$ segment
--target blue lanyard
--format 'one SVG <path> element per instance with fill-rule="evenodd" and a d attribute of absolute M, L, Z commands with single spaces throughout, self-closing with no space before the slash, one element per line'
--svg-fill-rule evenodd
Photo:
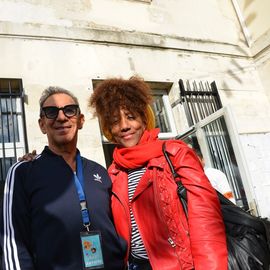
<path fill-rule="evenodd" d="M 90 218 L 89 213 L 87 206 L 86 197 L 84 191 L 84 181 L 82 165 L 82 161 L 79 151 L 76 156 L 76 167 L 77 165 L 76 173 L 74 173 L 74 179 L 78 195 L 80 202 L 82 218 L 83 224 L 85 228 L 86 226 L 87 231 L 89 231 L 90 222 Z"/>

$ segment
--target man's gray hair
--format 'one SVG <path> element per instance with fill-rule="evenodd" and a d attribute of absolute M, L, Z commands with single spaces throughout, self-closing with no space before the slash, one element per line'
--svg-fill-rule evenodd
<path fill-rule="evenodd" d="M 73 93 L 70 92 L 70 91 L 60 87 L 56 86 L 50 86 L 43 91 L 39 101 L 40 107 L 40 109 L 42 109 L 44 102 L 51 96 L 55 94 L 65 94 L 71 97 L 75 103 L 76 105 L 80 105 L 79 104 L 77 97 L 75 97 Z"/>

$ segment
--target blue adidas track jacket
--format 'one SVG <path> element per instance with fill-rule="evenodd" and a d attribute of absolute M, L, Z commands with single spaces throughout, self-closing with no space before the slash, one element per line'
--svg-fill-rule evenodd
<path fill-rule="evenodd" d="M 83 227 L 78 196 L 73 177 L 73 172 L 61 156 L 55 155 L 46 146 L 42 153 L 33 161 L 16 163 L 10 169 L 6 180 L 1 219 L 1 244 L 3 251 L 3 270 L 78 270 L 83 269 L 80 241 L 80 233 Z M 101 232 L 104 262 L 106 270 L 119 270 L 124 268 L 123 264 L 126 247 L 126 243 L 118 237 L 114 227 L 111 214 L 110 203 L 111 181 L 105 168 L 95 162 L 82 158 L 85 191 L 91 222 L 91 230 L 97 230 Z"/>

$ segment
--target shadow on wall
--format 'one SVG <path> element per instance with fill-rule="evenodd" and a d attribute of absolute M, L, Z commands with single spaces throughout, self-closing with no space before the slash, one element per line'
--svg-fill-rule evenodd
<path fill-rule="evenodd" d="M 234 68 L 229 69 L 225 72 L 232 77 L 230 78 L 241 84 L 243 82 L 241 78 L 238 74 L 243 74 L 247 71 L 245 70 L 251 67 L 248 66 L 244 67 L 241 65 L 239 65 L 238 61 L 232 57 L 231 62 Z M 247 32 L 249 32 L 248 29 L 252 24 L 255 19 L 256 19 L 257 15 L 254 11 L 249 13 L 250 14 L 246 13 L 247 15 L 245 18 L 243 15 L 243 20 L 241 23 L 239 16 L 237 15 L 240 24 L 244 24 L 242 26 L 247 28 Z M 239 41 L 241 41 L 241 44 L 245 44 L 250 47 L 250 43 L 252 38 L 251 36 L 245 36 L 244 30 L 242 33 L 244 35 L 245 39 L 241 38 L 241 36 L 239 37 Z M 243 10 L 242 14 L 246 11 L 255 0 L 245 0 L 243 6 Z M 223 90 L 225 90 L 225 95 L 230 96 L 232 92 L 226 90 L 229 90 L 229 87 L 225 82 L 222 86 Z M 245 55 L 246 54 L 246 50 L 245 50 L 240 47 L 238 47 L 239 54 L 240 53 Z"/>
<path fill-rule="evenodd" d="M 248 14 L 247 18 L 245 20 L 246 25 L 249 26 L 251 25 L 254 20 L 257 16 L 255 12 L 250 12 L 252 13 Z M 244 11 L 255 1 L 253 0 L 245 0 L 244 3 Z"/>

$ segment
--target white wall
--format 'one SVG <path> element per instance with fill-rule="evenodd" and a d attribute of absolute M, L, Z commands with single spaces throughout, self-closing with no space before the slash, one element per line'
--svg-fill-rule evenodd
<path fill-rule="evenodd" d="M 269 180 L 270 170 L 269 166 L 270 162 L 270 133 L 266 134 L 262 133 L 263 134 L 251 134 L 241 135 L 241 139 L 244 149 L 251 176 L 252 185 L 256 201 L 259 206 L 259 214 L 262 216 L 266 216 L 270 217 L 270 211 L 269 207 L 270 203 L 270 196 L 269 198 L 270 190 L 270 182 Z"/>
<path fill-rule="evenodd" d="M 270 19 L 269 15 L 270 5 L 270 1 L 266 0 L 237 0 L 243 17 L 244 23 L 247 29 L 248 37 L 250 41 L 252 55 L 254 59 L 265 93 L 270 101 L 270 76 L 269 78 L 270 70 L 270 51 L 269 47 L 270 43 Z"/>
<path fill-rule="evenodd" d="M 175 83 L 174 88 L 175 99 L 179 97 L 178 78 L 202 80 L 216 80 L 224 107 L 228 104 L 233 108 L 239 133 L 266 132 L 270 130 L 270 124 L 268 120 L 270 116 L 270 110 L 255 69 L 249 60 L 239 59 L 232 61 L 230 57 L 199 53 L 187 53 L 179 51 L 168 51 L 160 49 L 138 48 L 133 48 L 82 43 L 28 39 L 1 38 L 0 47 L 0 57 L 3 64 L 0 68 L 1 77 L 12 78 L 22 78 L 26 93 L 28 97 L 27 111 L 36 111 L 37 101 L 42 89 L 49 85 L 58 85 L 69 88 L 79 95 L 83 106 L 86 111 L 86 98 L 90 95 L 91 79 L 104 78 L 111 76 L 120 76 L 128 77 L 134 74 L 138 74 L 150 81 L 170 81 Z"/>
<path fill-rule="evenodd" d="M 199 1 L 195 0 L 169 0 L 165 1 L 161 0 L 154 0 L 149 3 L 145 3 L 136 1 L 118 0 L 70 0 L 64 1 L 16 0 L 1 0 L 0 5 L 0 16 L 2 21 L 20 24 L 52 25 L 57 26 L 108 30 L 125 31 L 133 31 L 149 33 L 155 33 L 159 35 L 169 35 L 181 37 L 186 39 L 213 40 L 226 43 L 229 42 L 235 44 L 239 42 L 239 26 L 236 18 L 234 15 L 232 5 L 225 0 L 214 1 L 210 0 Z M 220 27 L 224 27 L 225 31 L 220 31 Z"/>
<path fill-rule="evenodd" d="M 248 29 L 251 44 L 253 44 L 259 41 L 262 37 L 264 35 L 270 30 L 270 16 L 269 18 L 270 2 L 267 0 L 237 0 L 238 3 L 242 13 L 245 24 Z"/>

